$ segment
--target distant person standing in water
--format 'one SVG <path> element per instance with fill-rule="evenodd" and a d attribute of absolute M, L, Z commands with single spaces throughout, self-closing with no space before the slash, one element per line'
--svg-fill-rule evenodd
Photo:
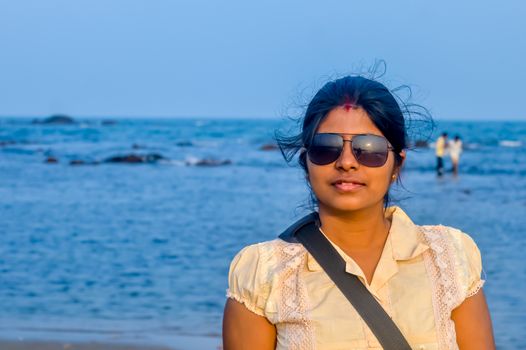
<path fill-rule="evenodd" d="M 439 138 L 437 139 L 435 149 L 436 150 L 437 164 L 436 170 L 438 176 L 442 176 L 444 172 L 444 164 L 443 159 L 447 145 L 447 139 L 448 135 L 447 132 L 443 132 Z"/>
<path fill-rule="evenodd" d="M 462 141 L 459 135 L 455 135 L 454 140 L 451 140 L 448 146 L 451 159 L 452 163 L 452 170 L 455 175 L 459 174 L 458 173 L 458 167 L 460 154 L 462 153 Z"/>

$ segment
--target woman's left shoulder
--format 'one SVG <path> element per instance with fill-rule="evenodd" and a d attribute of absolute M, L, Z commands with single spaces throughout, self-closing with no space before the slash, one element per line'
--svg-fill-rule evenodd
<path fill-rule="evenodd" d="M 481 279 L 482 267 L 482 260 L 480 251 L 476 243 L 470 235 L 457 228 L 440 225 L 435 226 L 421 226 L 425 239 L 432 249 L 440 254 L 444 253 L 448 253 L 449 257 L 453 259 L 454 270 L 457 279 L 460 283 L 462 294 L 464 298 L 468 297 L 477 293 L 485 282 Z"/>
<path fill-rule="evenodd" d="M 444 240 L 451 244 L 455 249 L 456 253 L 458 253 L 478 251 L 478 247 L 473 238 L 468 234 L 459 229 L 453 227 L 441 225 L 426 225 L 422 226 L 419 226 L 424 235 L 424 239 L 431 242 L 439 240 Z"/>

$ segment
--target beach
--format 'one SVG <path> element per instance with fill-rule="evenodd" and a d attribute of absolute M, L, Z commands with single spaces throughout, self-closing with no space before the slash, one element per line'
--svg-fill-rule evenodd
<path fill-rule="evenodd" d="M 0 349 L 7 350 L 173 350 L 172 348 L 148 346 L 141 346 L 130 344 L 121 344 L 121 345 L 97 343 L 79 343 L 57 342 L 17 341 L 0 341 Z"/>
<path fill-rule="evenodd" d="M 69 125 L 36 125 L 25 119 L 0 119 L 0 301 L 0 349 L 49 349 L 69 346 L 73 349 L 118 349 L 133 344 L 145 349 L 216 349 L 220 344 L 222 315 L 230 260 L 246 245 L 274 238 L 294 220 L 309 212 L 308 195 L 303 173 L 296 167 L 286 165 L 272 141 L 274 129 L 284 126 L 281 120 L 217 120 L 195 119 L 167 120 L 120 120 L 110 123 L 94 120 L 81 120 Z M 526 273 L 524 266 L 526 211 L 526 123 L 488 122 L 444 122 L 438 124 L 437 132 L 444 130 L 462 135 L 466 148 L 460 159 L 459 176 L 453 176 L 446 158 L 446 176 L 436 178 L 434 149 L 428 144 L 409 150 L 400 185 L 391 190 L 392 205 L 401 206 L 417 224 L 441 224 L 456 227 L 469 234 L 481 249 L 486 283 L 484 287 L 493 320 L 498 349 L 526 348 L 522 333 L 526 326 Z"/>
<path fill-rule="evenodd" d="M 5 350 L 222 350 L 221 339 L 215 337 L 174 335 L 170 336 L 158 337 L 149 341 L 128 339 L 126 340 L 95 340 L 91 340 L 87 337 L 80 341 L 77 336 L 70 337 L 75 341 L 70 340 L 32 339 L 0 339 L 0 349 Z M 63 335 L 56 338 L 68 338 Z M 54 338 L 47 335 L 46 338 Z"/>

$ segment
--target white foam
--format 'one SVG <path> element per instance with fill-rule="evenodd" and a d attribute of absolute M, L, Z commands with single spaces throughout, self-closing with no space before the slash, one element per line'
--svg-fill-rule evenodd
<path fill-rule="evenodd" d="M 499 145 L 503 147 L 512 147 L 517 148 L 515 147 L 520 147 L 522 146 L 522 142 L 521 141 L 513 140 L 503 140 L 499 142 Z"/>
<path fill-rule="evenodd" d="M 177 166 L 184 166 L 186 165 L 184 161 L 172 159 L 168 159 L 170 160 L 163 160 L 159 161 L 161 164 L 165 164 Z"/>
<path fill-rule="evenodd" d="M 187 156 L 189 157 L 186 157 L 185 164 L 190 165 L 196 165 L 199 161 L 200 163 L 201 159 L 196 157 L 191 156 Z"/>
<path fill-rule="evenodd" d="M 473 150 L 481 148 L 481 145 L 478 143 L 468 143 L 470 144 L 465 144 L 464 147 L 466 149 Z"/>

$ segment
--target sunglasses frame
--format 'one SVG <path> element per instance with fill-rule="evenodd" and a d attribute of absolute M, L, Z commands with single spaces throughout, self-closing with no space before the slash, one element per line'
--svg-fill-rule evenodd
<path fill-rule="evenodd" d="M 345 142 L 349 142 L 351 147 L 351 151 L 354 157 L 358 163 L 364 166 L 371 167 L 379 167 L 384 166 L 388 158 L 388 151 L 394 151 L 394 147 L 390 143 L 384 136 L 374 134 L 362 133 L 357 134 L 351 133 L 317 133 L 313 136 L 320 135 L 336 135 L 341 137 L 342 141 L 342 145 L 338 157 L 334 160 L 330 162 L 326 163 L 317 163 L 312 160 L 309 153 L 310 151 L 310 146 L 305 148 L 310 161 L 314 164 L 319 165 L 327 165 L 332 163 L 336 161 L 340 158 L 342 153 L 345 146 Z M 357 136 L 369 136 L 382 139 L 386 142 L 386 148 L 387 156 L 385 157 L 385 161 L 381 164 L 376 166 L 372 166 L 364 164 L 359 160 L 359 156 L 356 155 L 353 146 L 353 139 Z M 352 136 L 351 139 L 345 139 L 344 136 Z"/>

